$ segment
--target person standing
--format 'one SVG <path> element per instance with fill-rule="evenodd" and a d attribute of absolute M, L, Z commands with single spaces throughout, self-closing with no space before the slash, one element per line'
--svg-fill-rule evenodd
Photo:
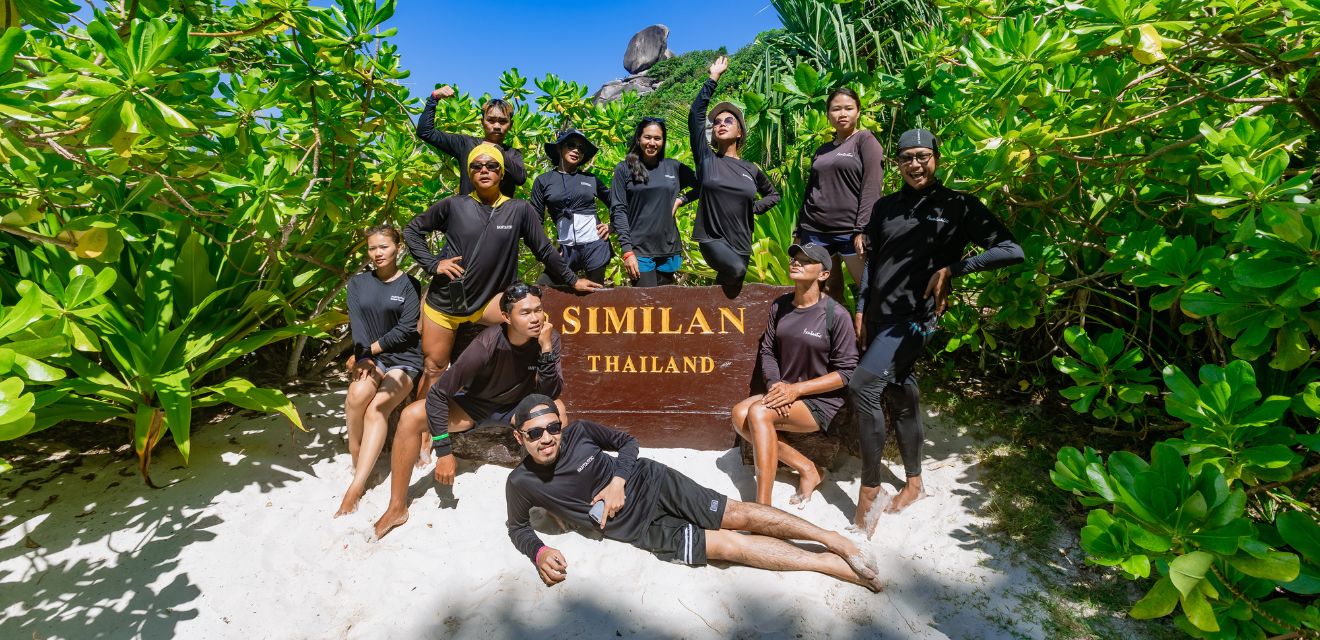
<path fill-rule="evenodd" d="M 417 137 L 441 152 L 452 157 L 460 163 L 465 162 L 472 149 L 484 142 L 495 145 L 501 154 L 501 162 L 504 168 L 499 190 L 504 196 L 512 197 L 517 187 L 527 182 L 527 175 L 522 155 L 517 149 L 504 145 L 512 122 L 514 110 L 511 104 L 497 97 L 483 104 L 481 123 L 484 133 L 483 139 L 461 134 L 452 133 L 436 130 L 434 120 L 438 100 L 452 98 L 455 93 L 452 87 L 445 84 L 432 92 L 417 123 L 416 132 Z M 468 195 L 475 187 L 463 166 L 458 171 L 460 181 L 458 195 Z"/>
<path fill-rule="evenodd" d="M 533 183 L 530 200 L 533 209 L 540 217 L 548 213 L 556 229 L 561 257 L 572 272 L 585 274 L 588 280 L 603 283 L 612 252 L 607 238 L 610 231 L 610 225 L 598 222 L 596 203 L 597 199 L 608 207 L 610 200 L 609 190 L 598 177 L 582 170 L 595 156 L 597 149 L 579 130 L 571 129 L 561 132 L 555 141 L 545 144 L 545 154 L 556 167 L 537 177 Z"/>
<path fill-rule="evenodd" d="M 677 208 L 697 199 L 697 178 L 693 170 L 675 159 L 665 157 L 667 130 L 664 118 L 645 117 L 636 127 L 625 159 L 615 167 L 610 191 L 612 224 L 622 252 L 625 270 L 635 286 L 648 287 L 674 284 L 675 275 L 682 265 L 682 243 L 676 222 Z"/>
<path fill-rule="evenodd" d="M 372 270 L 355 275 L 347 284 L 347 302 L 353 346 L 353 361 L 350 367 L 350 385 L 344 402 L 350 454 L 355 472 L 335 517 L 355 512 L 388 433 L 388 417 L 397 405 L 406 399 L 422 369 L 422 359 L 417 328 L 420 312 L 420 286 L 418 281 L 397 267 L 401 241 L 399 230 L 385 223 L 368 229 L 365 234 Z"/>
<path fill-rule="evenodd" d="M 795 235 L 798 242 L 823 245 L 833 257 L 825 293 L 842 303 L 845 299 L 842 267 L 845 263 L 855 283 L 861 284 L 865 246 L 864 232 L 874 206 L 882 192 L 884 153 L 881 145 L 872 132 L 860 128 L 860 98 L 851 88 L 839 87 L 830 93 L 827 100 L 827 117 L 834 130 L 833 139 L 821 145 L 814 154 Z"/>
<path fill-rule="evenodd" d="M 935 176 L 939 160 L 939 140 L 928 130 L 915 129 L 904 132 L 898 141 L 897 164 L 905 184 L 901 189 L 878 200 L 865 233 L 869 244 L 854 326 L 860 343 L 868 345 L 848 386 L 856 405 L 863 468 L 855 524 L 873 532 L 875 521 L 866 517 L 880 492 L 880 471 L 887 424 L 882 404 L 886 396 L 891 400 L 898 444 L 907 481 L 885 510 L 897 513 L 922 496 L 921 459 L 924 438 L 914 366 L 937 329 L 938 318 L 946 309 L 953 278 L 1023 262 L 1023 251 L 1009 231 L 976 197 L 945 187 Z M 968 243 L 982 247 L 983 252 L 964 259 Z"/>
<path fill-rule="evenodd" d="M 767 393 L 751 396 L 734 406 L 731 413 L 734 430 L 752 444 L 757 478 L 757 503 L 770 505 L 778 463 L 783 462 L 799 474 L 798 492 L 789 499 L 790 504 L 802 504 L 810 500 L 822 477 L 814 462 L 778 437 L 780 431 L 804 433 L 826 430 L 844 403 L 844 390 L 857 364 L 857 348 L 846 309 L 821 292 L 822 284 L 829 276 L 830 254 L 824 246 L 812 244 L 790 246 L 789 276 L 794 281 L 794 292 L 781 297 L 770 304 L 770 317 L 760 343 L 759 362 Z"/>
<path fill-rule="evenodd" d="M 689 134 L 701 195 L 696 216 L 693 235 L 707 264 L 716 271 L 716 282 L 723 287 L 726 296 L 733 299 L 742 290 L 751 251 L 754 216 L 770 210 L 781 199 L 769 178 L 753 163 L 741 158 L 739 153 L 747 131 L 743 112 L 730 102 L 720 102 L 706 112 L 721 76 L 728 68 L 728 57 L 720 55 L 710 67 L 708 80 L 703 84 L 689 111 Z M 705 135 L 707 116 L 712 124 L 709 143 Z"/>

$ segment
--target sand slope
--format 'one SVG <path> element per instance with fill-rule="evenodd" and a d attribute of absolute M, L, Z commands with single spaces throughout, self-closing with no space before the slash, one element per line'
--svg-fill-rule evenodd
<path fill-rule="evenodd" d="M 884 517 L 869 544 L 891 586 L 881 595 L 810 573 L 774 573 L 740 567 L 693 568 L 663 563 L 629 545 L 567 533 L 542 535 L 569 558 L 569 580 L 553 589 L 542 586 L 530 561 L 517 553 L 505 535 L 503 488 L 507 469 L 463 464 L 452 494 L 438 491 L 427 470 L 413 473 L 412 520 L 380 542 L 368 542 L 370 526 L 388 501 L 387 485 L 370 488 L 357 515 L 331 519 L 351 475 L 342 424 L 342 391 L 297 396 L 310 432 L 291 435 L 282 417 L 241 415 L 199 430 L 190 468 L 166 445 L 155 463 L 154 478 L 174 485 L 154 491 L 137 479 L 134 460 L 109 454 L 66 457 L 38 470 L 0 475 L 0 587 L 6 595 L 0 613 L 0 638 L 404 638 L 427 637 L 501 638 L 730 637 L 811 638 L 1041 638 L 1041 630 L 1024 616 L 1031 604 L 1020 599 L 1036 589 L 1028 573 L 1005 560 L 1011 555 L 981 534 L 979 483 L 965 440 L 936 417 L 929 418 L 926 476 L 932 495 L 900 515 Z M 753 478 L 736 453 L 644 448 L 643 452 L 730 496 L 752 495 Z M 845 528 L 857 492 L 856 460 L 830 476 L 801 515 L 827 528 Z M 775 489 L 775 503 L 782 507 L 795 486 L 785 472 Z"/>

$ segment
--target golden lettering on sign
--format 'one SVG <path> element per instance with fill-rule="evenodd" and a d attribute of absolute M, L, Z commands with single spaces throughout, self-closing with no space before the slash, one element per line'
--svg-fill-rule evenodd
<path fill-rule="evenodd" d="M 689 316 L 677 317 L 671 307 L 624 307 L 620 309 L 613 307 L 587 307 L 584 327 L 582 306 L 566 306 L 561 313 L 561 332 L 566 335 L 573 335 L 581 332 L 588 335 L 629 334 L 637 335 L 728 334 L 735 331 L 740 334 L 745 334 L 745 307 L 718 307 L 718 321 L 714 325 L 701 308 L 695 309 Z M 714 330 L 717 323 L 720 330 Z M 655 313 L 658 309 L 658 319 Z"/>
<path fill-rule="evenodd" d="M 596 373 L 708 374 L 715 370 L 715 361 L 713 357 L 704 355 L 700 356 L 612 355 L 590 354 L 586 356 L 589 366 L 589 372 Z"/>

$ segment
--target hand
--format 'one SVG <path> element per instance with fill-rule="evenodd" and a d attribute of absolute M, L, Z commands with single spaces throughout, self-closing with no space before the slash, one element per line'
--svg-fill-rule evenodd
<path fill-rule="evenodd" d="M 629 275 L 630 279 L 635 280 L 640 279 L 640 273 L 639 262 L 634 254 L 624 258 L 624 265 Z"/>
<path fill-rule="evenodd" d="M 592 292 L 604 287 L 600 284 L 580 277 L 573 286 L 576 291 L 581 292 Z"/>
<path fill-rule="evenodd" d="M 672 215 L 677 216 L 678 209 L 682 206 L 683 202 L 682 198 L 676 198 L 673 205 L 672 211 Z"/>
<path fill-rule="evenodd" d="M 853 243 L 856 254 L 860 259 L 864 259 L 866 251 L 866 238 L 864 234 L 856 234 L 853 238 Z"/>
<path fill-rule="evenodd" d="M 947 301 L 951 288 L 949 283 L 952 277 L 951 268 L 945 267 L 932 274 L 923 297 L 930 298 L 933 294 L 935 298 L 935 315 L 939 316 L 943 314 L 947 308 Z"/>
<path fill-rule="evenodd" d="M 372 376 L 376 371 L 376 366 L 373 360 L 369 358 L 355 361 L 352 366 L 350 377 L 352 381 L 358 381 Z"/>
<path fill-rule="evenodd" d="M 378 341 L 374 341 L 370 346 L 370 351 L 372 355 L 378 355 L 382 353 L 383 349 Z"/>
<path fill-rule="evenodd" d="M 856 313 L 854 317 L 855 332 L 859 343 L 864 347 L 866 344 L 865 328 L 862 313 Z"/>
<path fill-rule="evenodd" d="M 538 554 L 537 569 L 540 577 L 547 586 L 552 586 L 566 579 L 567 569 L 567 562 L 561 552 L 556 549 L 546 547 Z"/>
<path fill-rule="evenodd" d="M 355 354 L 349 357 L 346 362 L 345 366 L 345 370 L 351 372 L 355 368 L 356 358 Z"/>
<path fill-rule="evenodd" d="M 437 457 L 435 466 L 434 475 L 436 481 L 442 484 L 453 486 L 456 473 L 456 458 L 451 454 L 447 454 L 442 456 Z"/>
<path fill-rule="evenodd" d="M 541 353 L 550 353 L 553 348 L 553 325 L 549 319 L 549 315 L 543 312 L 544 318 L 541 330 L 538 336 L 538 342 Z"/>
<path fill-rule="evenodd" d="M 786 383 L 781 381 L 773 384 L 768 391 L 762 398 L 762 403 L 769 408 L 788 407 L 800 398 L 800 391 L 796 384 Z"/>
<path fill-rule="evenodd" d="M 623 478 L 615 476 L 610 483 L 590 500 L 592 504 L 600 500 L 605 500 L 604 513 L 601 518 L 600 527 L 603 531 L 609 518 L 614 516 L 624 505 L 626 498 L 624 487 L 626 482 Z"/>
<path fill-rule="evenodd" d="M 456 279 L 461 278 L 464 270 L 458 263 L 464 258 L 461 256 L 455 256 L 455 257 L 443 260 L 438 263 L 435 270 L 435 275 L 445 275 L 452 279 Z"/>
<path fill-rule="evenodd" d="M 437 99 L 447 99 L 455 95 L 454 89 L 448 85 L 444 85 L 432 91 L 431 96 Z"/>
<path fill-rule="evenodd" d="M 709 69 L 710 77 L 713 80 L 718 81 L 721 76 L 728 68 L 728 58 L 724 55 L 720 55 L 711 65 Z"/>
<path fill-rule="evenodd" d="M 607 239 L 610 233 L 610 225 L 606 223 L 596 225 L 596 231 L 600 239 L 603 240 Z"/>

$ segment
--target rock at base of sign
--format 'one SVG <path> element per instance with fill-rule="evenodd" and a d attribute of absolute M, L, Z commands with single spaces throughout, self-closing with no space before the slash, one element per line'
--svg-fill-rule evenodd
<path fill-rule="evenodd" d="M 451 438 L 453 455 L 464 460 L 493 464 L 509 468 L 517 466 L 524 457 L 524 451 L 514 438 L 512 427 L 501 424 L 484 424 L 462 433 L 456 434 Z"/>

